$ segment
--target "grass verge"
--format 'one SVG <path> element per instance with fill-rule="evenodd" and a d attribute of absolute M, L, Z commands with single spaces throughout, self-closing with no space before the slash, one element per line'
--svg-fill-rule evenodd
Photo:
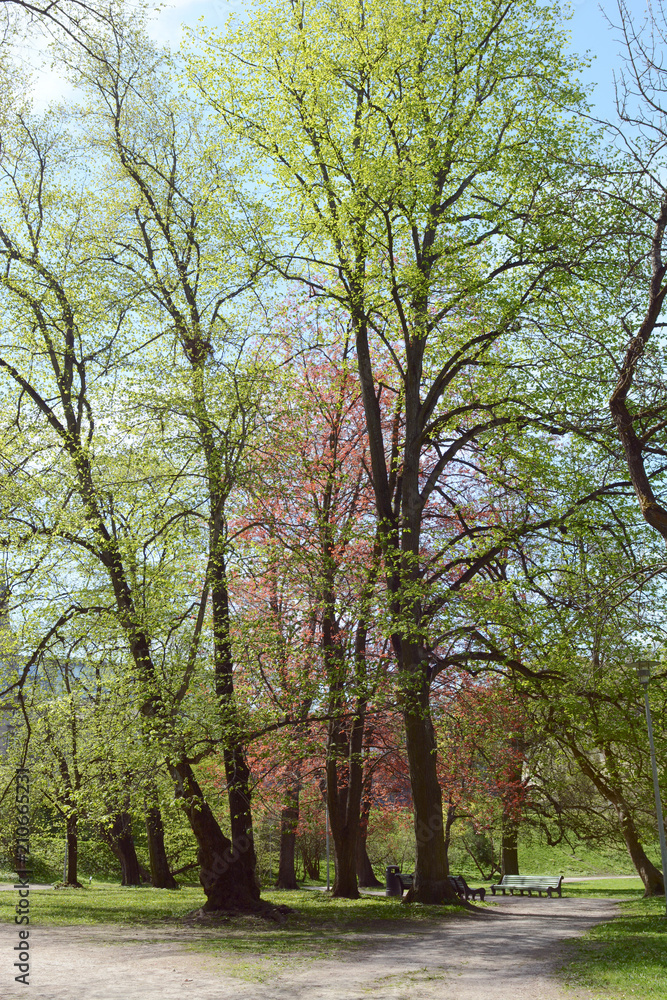
<path fill-rule="evenodd" d="M 641 899 L 641 884 L 638 878 L 632 886 L 617 880 L 618 889 L 604 883 L 580 883 L 572 895 L 612 896 L 622 899 L 619 918 L 596 926 L 583 937 L 567 943 L 572 957 L 562 972 L 568 985 L 590 989 L 601 1000 L 625 1000 L 631 998 L 646 1000 L 667 1000 L 667 922 L 664 897 Z"/>

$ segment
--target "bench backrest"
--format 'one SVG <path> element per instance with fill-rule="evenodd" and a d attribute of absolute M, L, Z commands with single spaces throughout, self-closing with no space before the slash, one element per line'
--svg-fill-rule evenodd
<path fill-rule="evenodd" d="M 516 876 L 504 875 L 499 884 L 503 886 L 516 887 L 528 886 L 538 884 L 558 888 L 564 876 L 549 877 L 551 876 Z"/>

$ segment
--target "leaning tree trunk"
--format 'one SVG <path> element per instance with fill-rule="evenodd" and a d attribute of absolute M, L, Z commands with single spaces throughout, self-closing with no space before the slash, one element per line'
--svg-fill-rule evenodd
<path fill-rule="evenodd" d="M 582 771 L 591 781 L 599 792 L 613 807 L 616 813 L 624 840 L 632 861 L 645 887 L 644 897 L 665 895 L 665 888 L 663 874 L 648 858 L 641 843 L 631 811 L 621 791 L 601 775 L 573 741 L 569 739 L 565 743 L 572 752 Z M 608 761 L 612 759 L 608 748 L 605 755 Z"/>
<path fill-rule="evenodd" d="M 164 828 L 160 810 L 156 804 L 147 809 L 145 821 L 146 827 L 151 877 L 152 886 L 156 888 L 177 889 L 178 885 L 170 869 L 164 843 Z"/>
<path fill-rule="evenodd" d="M 665 895 L 665 890 L 663 876 L 659 869 L 649 860 L 640 841 L 631 813 L 623 803 L 615 806 L 627 848 L 633 863 L 645 887 L 644 897 Z"/>
<path fill-rule="evenodd" d="M 175 780 L 177 792 L 198 844 L 198 860 L 200 867 L 200 881 L 208 899 L 202 910 L 213 911 L 220 910 L 253 912 L 268 911 L 272 907 L 261 902 L 254 864 L 244 863 L 245 855 L 251 851 L 254 859 L 254 845 L 251 838 L 238 835 L 231 840 L 223 833 L 204 796 L 190 763 L 180 762 L 169 767 Z"/>
<path fill-rule="evenodd" d="M 278 874 L 275 888 L 287 890 L 295 890 L 299 888 L 296 876 L 295 858 L 296 846 L 296 835 L 299 819 L 299 795 L 300 787 L 298 783 L 287 788 L 285 795 L 285 803 L 281 811 L 280 846 L 280 853 Z"/>
<path fill-rule="evenodd" d="M 357 843 L 357 872 L 358 884 L 360 888 L 380 888 L 384 885 L 376 876 L 374 871 L 367 851 L 366 842 L 366 837 L 360 834 Z"/>

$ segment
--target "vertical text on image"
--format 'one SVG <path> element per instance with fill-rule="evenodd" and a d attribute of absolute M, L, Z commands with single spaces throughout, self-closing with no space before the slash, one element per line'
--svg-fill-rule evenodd
<path fill-rule="evenodd" d="M 18 943 L 13 948 L 15 960 L 13 964 L 18 971 L 14 981 L 29 985 L 30 962 L 29 939 L 29 930 L 30 916 L 28 856 L 30 852 L 30 780 L 28 768 L 18 767 L 16 773 L 16 809 L 17 819 L 15 857 L 17 877 L 14 887 L 18 892 L 18 899 L 14 921 L 18 926 Z"/>

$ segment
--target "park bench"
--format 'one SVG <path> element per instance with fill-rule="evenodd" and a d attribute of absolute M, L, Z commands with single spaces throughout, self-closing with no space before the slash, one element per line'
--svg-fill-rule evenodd
<path fill-rule="evenodd" d="M 391 866 L 386 869 L 386 895 L 402 896 L 403 891 L 412 887 L 414 878 L 413 874 L 401 873 L 397 866 Z M 449 880 L 456 893 L 464 900 L 474 899 L 477 894 L 482 902 L 487 892 L 484 888 L 471 889 L 468 885 L 463 876 L 450 876 Z"/>
<path fill-rule="evenodd" d="M 495 896 L 497 890 L 501 890 L 504 896 L 508 890 L 512 896 L 517 890 L 522 896 L 525 890 L 531 897 L 534 890 L 541 897 L 543 891 L 551 898 L 555 891 L 562 897 L 562 887 L 563 876 L 554 877 L 540 876 L 523 876 L 505 875 L 498 884 L 491 886 L 491 893 Z"/>
<path fill-rule="evenodd" d="M 456 876 L 449 876 L 449 881 L 456 892 L 463 900 L 475 899 L 476 894 L 483 903 L 485 897 L 486 891 L 484 887 L 473 889 L 469 887 L 464 877 L 460 875 Z"/>

